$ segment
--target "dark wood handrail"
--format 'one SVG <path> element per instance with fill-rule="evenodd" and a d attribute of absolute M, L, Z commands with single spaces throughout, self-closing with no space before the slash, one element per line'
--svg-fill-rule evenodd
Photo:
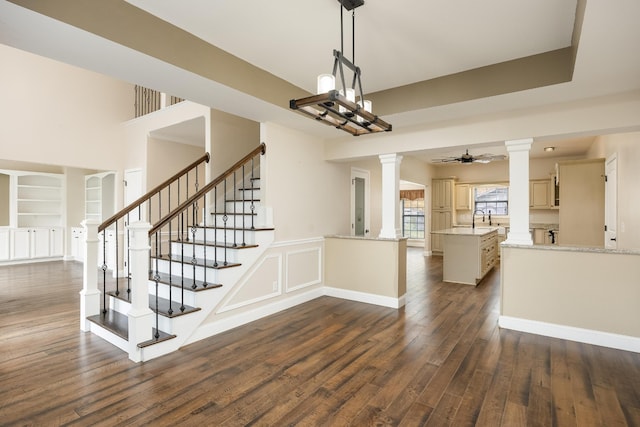
<path fill-rule="evenodd" d="M 124 208 L 102 223 L 98 228 L 99 233 L 120 219 L 143 203 L 149 200 L 154 195 L 162 190 L 174 182 L 201 163 L 210 161 L 210 154 L 207 153 L 172 176 Z"/>
<path fill-rule="evenodd" d="M 171 212 L 152 227 L 149 232 L 149 236 L 151 236 L 176 217 L 182 212 L 205 194 L 210 191 L 250 159 L 258 154 L 264 155 L 266 152 L 266 147 L 265 143 L 261 143 L 260 145 L 228 169 L 222 174 L 213 180 L 191 196 L 177 207 Z"/>

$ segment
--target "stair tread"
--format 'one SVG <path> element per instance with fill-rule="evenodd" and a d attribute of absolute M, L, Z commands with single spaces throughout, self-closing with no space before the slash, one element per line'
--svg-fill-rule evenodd
<path fill-rule="evenodd" d="M 226 199 L 225 202 L 259 202 L 262 200 L 258 199 Z"/>
<path fill-rule="evenodd" d="M 206 290 L 219 288 L 223 286 L 222 284 L 214 283 L 207 283 L 206 287 L 204 282 L 200 280 L 195 280 L 195 288 L 193 287 L 194 283 L 194 280 L 185 278 L 185 288 L 191 291 L 198 292 Z M 164 284 L 173 286 L 174 287 L 181 288 L 182 280 L 181 276 L 174 275 L 170 275 L 166 273 L 158 273 L 159 278 L 159 282 Z M 153 280 L 153 275 L 152 273 L 148 279 Z"/>
<path fill-rule="evenodd" d="M 204 266 L 216 269 L 221 269 L 235 267 L 242 265 L 240 263 L 236 263 L 228 262 L 226 264 L 222 261 L 218 260 L 218 261 L 200 258 L 195 258 L 195 266 Z M 157 259 L 171 261 L 180 262 L 184 264 L 193 265 L 193 257 L 184 256 L 184 257 L 175 254 L 170 256 L 168 255 L 162 255 L 159 257 L 152 256 L 151 259 Z"/>
<path fill-rule="evenodd" d="M 256 191 L 260 190 L 260 187 L 246 188 L 242 187 L 244 188 L 240 188 L 237 190 L 242 191 Z"/>
<path fill-rule="evenodd" d="M 171 301 L 171 305 L 167 299 L 160 297 L 158 299 L 158 314 L 171 318 L 201 310 L 200 308 L 188 306 L 189 305 L 181 305 L 179 301 Z M 130 302 L 129 294 L 121 292 L 118 296 L 113 292 L 107 292 L 107 294 L 125 302 Z M 149 307 L 152 311 L 156 312 L 156 302 L 155 295 L 149 293 Z M 169 313 L 169 306 L 172 310 L 172 313 Z M 185 308 L 181 311 L 181 307 Z"/>
<path fill-rule="evenodd" d="M 194 244 L 200 246 L 217 247 L 221 248 L 234 249 L 245 249 L 258 247 L 258 244 L 238 244 L 234 246 L 232 243 L 217 242 L 206 242 L 203 240 L 192 240 L 185 242 L 177 240 L 173 240 L 172 242 L 177 243 Z"/>
<path fill-rule="evenodd" d="M 128 319 L 126 315 L 112 310 L 107 310 L 107 312 L 87 317 L 88 320 L 108 330 L 118 336 L 128 341 Z M 152 338 L 151 340 L 138 344 L 138 347 L 145 347 L 158 342 L 165 341 L 177 336 L 162 331 L 158 331 L 159 337 L 157 338 Z M 155 337 L 156 330 L 154 327 L 152 333 Z"/>
<path fill-rule="evenodd" d="M 257 216 L 257 213 L 253 212 L 226 212 L 228 213 L 222 212 L 210 212 L 211 215 L 225 215 L 229 216 L 236 215 L 241 216 L 239 215 L 250 216 Z"/>

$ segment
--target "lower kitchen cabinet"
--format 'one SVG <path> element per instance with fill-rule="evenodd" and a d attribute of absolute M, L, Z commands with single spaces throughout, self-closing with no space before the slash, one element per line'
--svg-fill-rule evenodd
<path fill-rule="evenodd" d="M 432 215 L 431 222 L 432 220 L 431 232 L 436 231 L 452 228 L 452 211 L 436 211 L 432 211 Z M 440 234 L 431 234 L 431 245 L 432 253 L 438 254 L 442 254 L 444 246 L 443 245 L 443 236 Z"/>

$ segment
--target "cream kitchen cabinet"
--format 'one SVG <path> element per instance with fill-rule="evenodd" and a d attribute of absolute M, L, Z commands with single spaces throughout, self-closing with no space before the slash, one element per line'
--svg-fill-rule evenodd
<path fill-rule="evenodd" d="M 530 208 L 535 209 L 549 209 L 552 207 L 551 198 L 550 184 L 551 184 L 549 180 L 531 180 L 530 183 Z"/>
<path fill-rule="evenodd" d="M 456 210 L 471 210 L 472 202 L 471 204 L 470 189 L 470 184 L 455 184 L 455 204 Z"/>
<path fill-rule="evenodd" d="M 450 210 L 453 208 L 454 192 L 454 179 L 434 179 L 432 182 L 432 210 Z"/>
<path fill-rule="evenodd" d="M 431 231 L 438 231 L 451 228 L 452 226 L 452 211 L 432 211 L 432 224 Z M 432 252 L 441 254 L 443 251 L 443 236 L 440 234 L 431 234 Z"/>

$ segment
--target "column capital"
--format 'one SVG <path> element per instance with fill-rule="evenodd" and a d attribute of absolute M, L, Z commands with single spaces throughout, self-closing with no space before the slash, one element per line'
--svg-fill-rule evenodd
<path fill-rule="evenodd" d="M 530 151 L 533 142 L 533 138 L 526 138 L 522 139 L 505 141 L 505 145 L 507 149 L 507 151 L 511 152 L 518 151 Z"/>
<path fill-rule="evenodd" d="M 391 154 L 382 154 L 378 156 L 382 164 L 395 163 L 399 164 L 402 161 L 403 157 L 402 155 L 398 155 L 397 153 L 393 153 Z"/>

